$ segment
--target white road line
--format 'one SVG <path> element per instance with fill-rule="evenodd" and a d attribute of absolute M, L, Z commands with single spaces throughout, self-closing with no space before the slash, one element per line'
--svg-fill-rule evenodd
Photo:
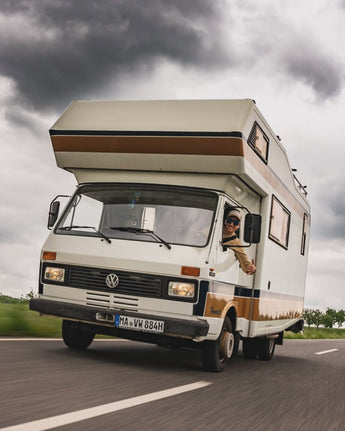
<path fill-rule="evenodd" d="M 160 391 L 115 402 L 73 412 L 59 415 L 44 419 L 29 422 L 0 429 L 0 431 L 43 431 L 62 426 L 114 412 L 165 398 L 191 391 L 210 385 L 212 383 L 205 381 L 200 381 L 194 383 Z"/>
<path fill-rule="evenodd" d="M 331 350 L 319 351 L 321 352 L 316 352 L 315 355 L 321 355 L 333 352 L 338 351 L 338 349 L 329 349 Z"/>

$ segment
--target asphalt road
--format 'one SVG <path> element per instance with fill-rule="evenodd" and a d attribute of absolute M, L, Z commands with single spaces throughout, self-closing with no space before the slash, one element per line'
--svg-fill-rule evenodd
<path fill-rule="evenodd" d="M 274 358 L 269 362 L 244 359 L 241 353 L 223 373 L 218 374 L 202 372 L 199 352 L 187 350 L 173 350 L 151 345 L 119 340 L 95 341 L 86 352 L 69 351 L 60 340 L 19 341 L 1 339 L 0 344 L 1 383 L 0 396 L 0 431 L 10 426 L 12 431 L 46 429 L 79 431 L 98 430 L 110 431 L 155 430 L 173 431 L 180 430 L 204 430 L 309 431 L 343 431 L 345 427 L 345 340 L 285 340 L 283 346 L 277 346 Z M 47 422 L 29 423 L 45 418 Z M 196 387 L 186 386 L 194 383 Z M 61 418 L 61 414 L 70 414 Z"/>

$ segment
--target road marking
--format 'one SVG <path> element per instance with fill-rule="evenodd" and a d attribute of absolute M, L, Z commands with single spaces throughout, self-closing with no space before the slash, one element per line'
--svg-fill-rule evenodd
<path fill-rule="evenodd" d="M 73 412 L 59 415 L 44 419 L 37 420 L 0 429 L 0 431 L 43 431 L 62 426 L 114 412 L 165 398 L 191 391 L 210 385 L 212 383 L 205 381 L 199 381 L 194 383 L 156 392 L 123 400 Z"/>
<path fill-rule="evenodd" d="M 319 351 L 321 352 L 316 352 L 315 355 L 321 355 L 333 352 L 338 351 L 338 349 L 329 349 L 331 350 Z"/>

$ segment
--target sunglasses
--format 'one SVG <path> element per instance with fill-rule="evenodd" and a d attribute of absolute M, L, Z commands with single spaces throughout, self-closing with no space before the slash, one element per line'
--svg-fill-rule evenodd
<path fill-rule="evenodd" d="M 233 223 L 234 226 L 238 226 L 240 223 L 240 221 L 238 219 L 234 218 L 233 218 L 229 217 L 231 218 L 226 218 L 225 222 L 229 224 Z"/>

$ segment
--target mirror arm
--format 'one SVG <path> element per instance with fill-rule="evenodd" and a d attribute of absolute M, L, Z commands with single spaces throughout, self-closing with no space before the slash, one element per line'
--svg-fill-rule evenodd
<path fill-rule="evenodd" d="M 53 205 L 56 202 L 58 198 L 63 197 L 70 198 L 70 195 L 58 195 L 51 201 L 48 214 L 48 220 L 47 227 L 50 231 L 51 230 L 55 223 L 58 217 L 60 202 L 57 203 L 59 203 L 58 210 L 56 211 L 52 211 Z M 54 216 L 54 223 L 50 223 L 51 218 L 53 218 Z"/>

